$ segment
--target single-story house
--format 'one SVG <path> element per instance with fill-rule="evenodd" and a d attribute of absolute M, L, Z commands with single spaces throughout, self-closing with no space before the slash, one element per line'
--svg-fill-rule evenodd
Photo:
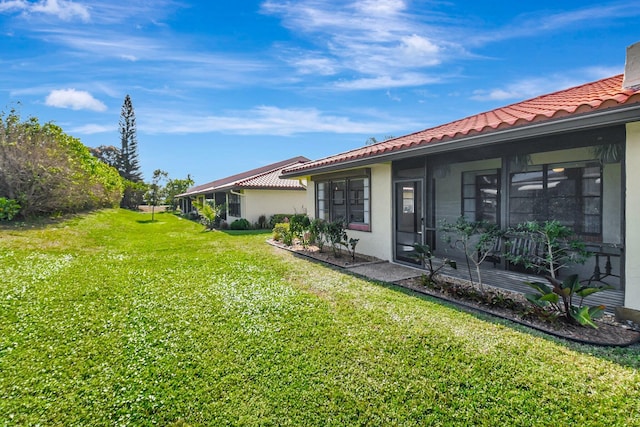
<path fill-rule="evenodd" d="M 187 213 L 193 210 L 192 201 L 196 199 L 205 200 L 214 200 L 217 205 L 225 204 L 226 208 L 223 218 L 229 223 L 237 219 L 244 218 L 253 224 L 257 222 L 260 216 L 264 215 L 268 221 L 273 214 L 306 213 L 306 184 L 305 180 L 289 179 L 280 177 L 282 171 L 287 168 L 294 167 L 309 161 L 306 157 L 300 156 L 285 160 L 190 188 L 184 193 L 177 195 L 181 211 Z"/>
<path fill-rule="evenodd" d="M 640 138 L 640 47 L 639 43 L 628 48 L 625 73 L 513 104 L 417 132 L 313 161 L 295 165 L 284 170 L 281 177 L 307 180 L 309 215 L 328 220 L 344 220 L 348 225 L 348 235 L 359 239 L 358 250 L 365 254 L 399 263 L 416 262 L 410 256 L 415 242 L 431 245 L 439 253 L 450 250 L 440 237 L 438 227 L 442 220 L 453 222 L 461 216 L 474 220 L 492 220 L 504 229 L 526 221 L 558 220 L 569 227 L 596 253 L 583 268 L 593 271 L 598 267 L 612 279 L 616 288 L 608 297 L 623 315 L 640 322 L 640 166 Z"/>

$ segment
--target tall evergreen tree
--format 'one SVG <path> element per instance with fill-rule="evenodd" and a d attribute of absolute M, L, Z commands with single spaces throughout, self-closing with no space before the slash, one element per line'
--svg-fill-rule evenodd
<path fill-rule="evenodd" d="M 136 209 L 143 201 L 143 197 L 146 190 L 146 186 L 143 181 L 138 159 L 137 146 L 137 137 L 135 113 L 132 104 L 130 96 L 127 94 L 123 102 L 119 124 L 119 128 L 121 139 L 121 148 L 119 151 L 117 161 L 117 168 L 120 174 L 125 181 L 125 187 L 123 197 L 121 203 L 121 207 L 131 209 Z"/>
<path fill-rule="evenodd" d="M 137 135 L 135 114 L 130 96 L 127 94 L 124 100 L 121 110 L 121 114 L 119 124 L 119 130 L 121 138 L 121 147 L 118 160 L 118 169 L 122 177 L 128 181 L 137 182 L 143 181 L 142 175 L 139 164 L 137 148 Z"/>

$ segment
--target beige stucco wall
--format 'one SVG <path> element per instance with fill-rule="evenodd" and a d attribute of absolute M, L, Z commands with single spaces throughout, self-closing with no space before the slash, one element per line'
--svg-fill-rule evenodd
<path fill-rule="evenodd" d="M 392 236 L 393 229 L 392 214 L 393 205 L 392 200 L 392 171 L 390 163 L 371 165 L 370 201 L 371 205 L 371 230 L 368 232 L 352 230 L 347 230 L 347 233 L 350 238 L 355 238 L 360 239 L 356 248 L 357 252 L 367 255 L 373 256 L 385 260 L 391 260 L 393 257 Z"/>
<path fill-rule="evenodd" d="M 626 191 L 625 258 L 625 307 L 640 311 L 640 261 L 640 223 L 639 218 L 640 214 L 640 168 L 636 166 L 640 164 L 640 122 L 626 124 Z"/>
<path fill-rule="evenodd" d="M 241 209 L 242 217 L 252 223 L 256 223 L 261 215 L 266 215 L 267 222 L 273 214 L 281 214 L 307 213 L 308 208 L 306 191 L 294 190 L 244 190 L 241 200 Z"/>
<path fill-rule="evenodd" d="M 348 237 L 360 239 L 355 251 L 362 254 L 376 257 L 385 260 L 393 259 L 392 236 L 393 229 L 392 218 L 392 200 L 391 163 L 371 165 L 370 195 L 371 231 L 346 230 Z M 308 178 L 306 206 L 310 207 L 307 212 L 310 218 L 315 218 L 315 183 Z"/>

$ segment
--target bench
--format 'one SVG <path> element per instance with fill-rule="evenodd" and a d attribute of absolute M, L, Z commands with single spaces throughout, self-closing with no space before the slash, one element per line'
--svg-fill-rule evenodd
<path fill-rule="evenodd" d="M 496 240 L 495 244 L 486 259 L 493 263 L 494 269 L 504 261 L 504 269 L 509 270 L 514 269 L 515 265 L 509 261 L 509 258 L 514 258 L 527 255 L 540 256 L 544 248 L 544 244 L 520 235 L 504 235 Z"/>
<path fill-rule="evenodd" d="M 504 269 L 509 270 L 522 271 L 530 274 L 531 270 L 513 263 L 508 260 L 520 256 L 531 255 L 536 257 L 540 257 L 544 256 L 545 244 L 520 235 L 506 235 L 497 239 L 494 246 L 485 259 L 493 263 L 494 269 L 500 264 L 504 263 Z M 587 244 L 585 248 L 592 256 L 588 261 L 593 259 L 594 267 L 593 272 L 589 278 L 585 280 L 589 285 L 593 282 L 597 282 L 606 283 L 605 279 L 612 278 L 621 279 L 621 275 L 614 272 L 612 258 L 621 258 L 623 249 L 620 245 L 601 243 L 596 244 Z"/>

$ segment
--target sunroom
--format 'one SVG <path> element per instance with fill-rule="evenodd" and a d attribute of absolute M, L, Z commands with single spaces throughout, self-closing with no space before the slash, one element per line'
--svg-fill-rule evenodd
<path fill-rule="evenodd" d="M 574 231 L 576 238 L 586 243 L 587 249 L 592 255 L 585 264 L 573 266 L 572 272 L 587 280 L 591 279 L 614 286 L 614 290 L 602 295 L 610 306 L 624 305 L 623 253 L 624 247 L 623 166 L 624 162 L 625 126 L 613 126 L 592 130 L 512 141 L 478 148 L 469 148 L 411 157 L 393 162 L 394 216 L 394 260 L 403 263 L 415 263 L 413 243 L 429 244 L 437 256 L 457 259 L 464 263 L 464 253 L 445 241 L 442 223 L 453 223 L 461 216 L 470 221 L 486 221 L 507 229 L 528 221 L 556 220 Z M 486 263 L 485 268 L 506 269 L 519 269 L 505 258 L 497 263 Z"/>

